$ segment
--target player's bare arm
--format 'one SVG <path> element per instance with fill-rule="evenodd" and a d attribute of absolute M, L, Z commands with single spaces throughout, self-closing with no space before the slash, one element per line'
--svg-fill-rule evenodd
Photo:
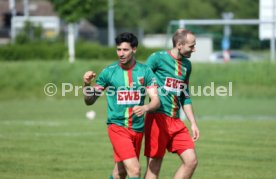
<path fill-rule="evenodd" d="M 200 132 L 197 125 L 196 120 L 194 116 L 194 115 L 193 111 L 192 106 L 191 104 L 186 104 L 188 105 L 184 105 L 183 108 L 183 109 L 191 125 L 191 128 L 193 136 L 193 141 L 197 141 L 198 140 L 200 136 Z"/>
<path fill-rule="evenodd" d="M 154 111 L 160 107 L 160 101 L 158 95 L 157 88 L 153 87 L 154 88 L 149 88 L 148 87 L 147 92 L 151 100 L 149 104 L 146 104 L 142 106 L 137 106 L 133 107 L 133 111 L 138 117 L 143 115 L 147 112 Z"/>
<path fill-rule="evenodd" d="M 94 79 L 95 79 L 96 75 L 96 73 L 92 71 L 88 71 L 84 74 L 83 79 L 83 81 L 85 86 L 89 86 Z"/>
<path fill-rule="evenodd" d="M 94 104 L 97 99 L 99 95 L 98 96 L 95 89 L 91 87 L 92 88 L 86 88 L 91 85 L 91 82 L 95 79 L 96 75 L 96 73 L 92 71 L 87 71 L 84 75 L 83 77 L 84 87 L 86 87 L 84 93 L 83 92 L 84 96 L 84 100 L 86 104 L 86 105 L 90 105 Z"/>

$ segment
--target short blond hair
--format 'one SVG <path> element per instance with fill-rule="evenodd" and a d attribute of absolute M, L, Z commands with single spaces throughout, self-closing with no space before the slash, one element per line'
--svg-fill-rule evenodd
<path fill-rule="evenodd" d="M 173 47 L 176 47 L 176 44 L 179 42 L 183 42 L 184 44 L 187 38 L 187 35 L 190 34 L 194 35 L 191 31 L 186 29 L 180 28 L 181 29 L 177 29 L 172 38 Z"/>

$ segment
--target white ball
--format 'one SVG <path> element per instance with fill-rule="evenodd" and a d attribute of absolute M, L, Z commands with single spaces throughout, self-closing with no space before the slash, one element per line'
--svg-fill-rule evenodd
<path fill-rule="evenodd" d="M 93 120 L 95 118 L 96 114 L 96 112 L 92 110 L 90 112 L 89 110 L 86 114 L 86 116 L 89 120 Z"/>

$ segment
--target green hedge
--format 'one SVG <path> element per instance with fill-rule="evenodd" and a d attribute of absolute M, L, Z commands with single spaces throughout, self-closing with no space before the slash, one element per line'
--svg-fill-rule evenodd
<path fill-rule="evenodd" d="M 32 43 L 34 44 L 15 45 L 11 45 L 1 46 L 0 49 L 0 60 L 3 61 L 14 61 L 36 59 L 50 60 L 51 59 L 63 59 L 65 54 L 66 48 L 63 44 L 56 44 L 48 43 L 50 44 L 42 43 Z"/>
<path fill-rule="evenodd" d="M 43 91 L 44 89 L 44 85 L 48 83 L 53 83 L 57 85 L 60 93 L 62 83 L 70 83 L 78 86 L 82 84 L 82 75 L 88 70 L 93 70 L 98 74 L 104 67 L 115 62 L 115 60 L 95 59 L 91 59 L 91 61 L 79 60 L 72 64 L 71 64 L 66 61 L 38 61 L 28 61 L 6 62 L 0 61 L 0 74 L 1 78 L 0 83 L 0 100 L 3 99 L 26 97 L 46 97 Z M 268 63 L 239 63 L 217 64 L 193 63 L 193 70 L 190 81 L 191 86 L 194 86 L 197 92 L 198 86 L 204 87 L 208 86 L 214 81 L 215 87 L 222 85 L 227 87 L 230 81 L 233 85 L 233 97 L 264 98 L 262 97 L 276 99 L 276 64 Z M 56 97 L 62 97 L 59 93 Z M 197 96 L 193 96 L 194 99 Z"/>
<path fill-rule="evenodd" d="M 68 51 L 67 47 L 65 43 L 54 43 L 32 43 L 21 45 L 16 44 L 12 45 L 0 46 L 0 61 L 11 61 L 32 60 L 36 59 L 41 60 L 68 60 Z M 92 59 L 117 59 L 116 52 L 116 47 L 108 47 L 93 43 L 85 43 L 81 42 L 76 44 L 76 58 L 79 59 L 91 60 Z M 145 60 L 150 54 L 159 49 L 149 49 L 142 47 L 138 47 L 137 59 L 141 61 Z"/>

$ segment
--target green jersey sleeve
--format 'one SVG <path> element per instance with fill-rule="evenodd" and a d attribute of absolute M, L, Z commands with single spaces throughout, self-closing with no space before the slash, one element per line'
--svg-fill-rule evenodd
<path fill-rule="evenodd" d="M 145 86 L 148 87 L 157 86 L 157 83 L 156 78 L 150 67 L 147 67 L 146 69 L 145 80 L 146 78 Z"/>
<path fill-rule="evenodd" d="M 189 86 L 189 80 L 191 73 L 192 70 L 191 65 L 190 67 L 187 71 L 187 77 L 185 81 L 184 82 L 184 87 L 183 92 L 181 96 L 181 100 L 180 100 L 182 107 L 183 105 L 192 104 L 192 101 L 190 97 Z"/>
<path fill-rule="evenodd" d="M 98 89 L 103 90 L 108 86 L 108 70 L 104 69 L 100 72 L 100 73 L 97 79 L 96 78 L 96 83 L 95 87 Z"/>
<path fill-rule="evenodd" d="M 158 53 L 154 53 L 150 55 L 147 60 L 146 63 L 152 70 L 153 72 L 157 69 L 158 65 L 158 62 L 157 64 L 159 57 Z"/>

